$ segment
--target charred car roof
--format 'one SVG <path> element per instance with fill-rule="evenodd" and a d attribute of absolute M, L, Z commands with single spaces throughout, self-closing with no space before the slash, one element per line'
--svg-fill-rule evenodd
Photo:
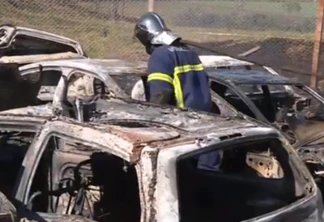
<path fill-rule="evenodd" d="M 129 99 L 116 99 L 102 100 L 100 99 L 94 103 L 95 108 L 89 122 L 94 124 L 99 123 L 118 125 L 122 125 L 123 120 L 126 125 L 133 125 L 137 121 L 142 123 L 142 128 L 146 125 L 162 125 L 183 131 L 191 132 L 200 131 L 208 132 L 208 129 L 215 127 L 224 128 L 236 128 L 242 126 L 256 126 L 256 123 L 255 123 L 240 119 L 231 120 L 230 118 L 222 117 L 213 114 L 188 110 L 181 110 L 173 107 L 156 105 L 145 102 L 142 102 Z M 54 117 L 52 104 L 49 104 L 37 106 L 31 106 L 8 110 L 0 112 L 0 115 L 13 115 L 46 118 Z"/>
<path fill-rule="evenodd" d="M 124 153 L 122 157 L 133 162 L 139 159 L 141 148 L 147 146 L 154 148 L 167 148 L 175 145 L 195 143 L 197 138 L 208 138 L 208 135 L 219 137 L 240 137 L 253 134 L 256 132 L 263 133 L 269 133 L 272 129 L 255 122 L 238 118 L 229 118 L 211 114 L 200 112 L 182 110 L 175 108 L 118 99 L 110 99 L 109 101 L 103 100 L 96 101 L 96 108 L 89 121 L 82 122 L 68 118 L 51 115 L 51 104 L 40 106 L 22 108 L 0 112 L 0 123 L 8 125 L 15 123 L 27 123 L 25 127 L 34 125 L 41 125 L 50 120 L 52 128 L 58 132 L 69 135 L 82 132 L 87 140 L 102 140 L 104 144 L 114 143 L 120 148 L 120 152 Z M 64 127 L 60 121 L 64 121 L 67 127 Z"/>
<path fill-rule="evenodd" d="M 289 78 L 283 77 L 285 76 L 273 75 L 265 72 L 259 71 L 249 70 L 245 70 L 241 69 L 243 70 L 223 70 L 207 71 L 209 77 L 213 79 L 221 79 L 232 82 L 232 83 L 237 84 L 253 84 L 257 85 L 266 84 L 268 85 L 273 84 L 294 85 L 303 85 L 303 83 L 297 80 Z"/>
<path fill-rule="evenodd" d="M 212 114 L 190 110 L 185 111 L 172 107 L 160 106 L 153 104 L 149 104 L 145 102 L 139 102 L 125 99 L 124 101 L 119 100 L 105 101 L 99 106 L 96 115 L 93 115 L 92 122 L 109 122 L 111 120 L 140 120 L 144 123 L 158 123 L 162 125 L 167 125 L 181 130 L 190 132 L 201 131 L 208 132 L 209 128 L 217 127 L 224 128 L 236 128 L 242 126 L 248 126 L 247 122 L 238 119 L 232 120 L 229 118 L 220 117 Z M 252 122 L 250 126 L 255 125 Z M 103 107 L 102 111 L 99 110 Z"/>

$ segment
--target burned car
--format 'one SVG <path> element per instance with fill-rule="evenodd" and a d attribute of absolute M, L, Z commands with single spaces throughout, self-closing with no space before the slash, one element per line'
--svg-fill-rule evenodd
<path fill-rule="evenodd" d="M 309 164 L 312 170 L 315 166 L 314 173 L 315 176 L 321 175 L 323 163 L 322 146 L 323 148 L 323 130 L 324 124 L 323 111 L 324 98 L 315 91 L 297 80 L 291 79 L 281 76 L 274 76 L 262 72 L 241 70 L 232 71 L 226 70 L 219 70 L 208 73 L 211 83 L 211 90 L 221 96 L 228 102 L 241 112 L 249 116 L 270 124 L 281 130 L 295 147 L 298 151 L 302 159 Z M 287 86 L 291 87 L 287 91 Z"/>
<path fill-rule="evenodd" d="M 56 81 L 57 77 L 55 73 L 51 73 L 47 72 L 43 77 L 41 81 L 34 81 L 34 78 L 24 79 L 19 71 L 19 66 L 25 64 L 32 63 L 36 61 L 64 59 L 68 60 L 69 59 L 84 58 L 86 57 L 73 53 L 54 53 L 56 54 L 38 55 L 16 56 L 6 56 L 0 58 L 0 91 L 1 89 L 0 98 L 0 110 L 13 109 L 11 108 L 23 107 L 29 105 L 36 105 L 42 103 L 42 99 L 37 99 L 37 96 L 39 93 L 44 91 L 44 86 L 46 89 L 46 84 L 52 81 Z"/>
<path fill-rule="evenodd" d="M 100 70 L 105 66 L 97 60 L 85 59 L 73 62 L 78 64 L 79 69 L 73 73 L 74 68 L 62 74 L 55 90 L 52 102 L 41 105 L 24 107 L 0 112 L 0 129 L 5 135 L 0 169 L 5 169 L 10 163 L 11 171 L 3 170 L 3 186 L 0 191 L 4 193 L 15 203 L 20 217 L 34 218 L 34 214 L 26 214 L 19 209 L 23 207 L 45 219 L 54 214 L 59 218 L 63 215 L 78 215 L 93 221 L 214 221 L 218 218 L 228 221 L 240 221 L 244 220 L 263 221 L 289 220 L 300 221 L 322 221 L 323 207 L 321 194 L 308 170 L 287 140 L 276 130 L 251 119 L 240 118 L 240 115 L 228 117 L 189 110 L 181 110 L 174 107 L 163 106 L 130 99 L 126 96 L 118 98 L 112 93 L 96 94 L 69 96 L 74 78 L 79 77 L 80 71 L 86 71 L 82 67 L 96 67 Z M 112 74 L 122 77 L 126 73 L 137 73 L 142 76 L 138 65 L 119 66 L 116 60 L 112 60 L 114 65 L 107 63 L 105 70 L 111 70 L 100 77 L 94 69 L 89 75 L 103 81 Z M 45 64 L 38 72 L 47 69 Z M 52 64 L 59 61 L 47 61 Z M 106 83 L 101 89 L 106 88 Z"/>
<path fill-rule="evenodd" d="M 63 82 L 67 82 L 69 84 L 68 88 L 69 90 L 67 94 L 68 98 L 78 95 L 88 96 L 113 94 L 119 97 L 129 97 L 131 89 L 136 81 L 140 80 L 146 69 L 146 62 L 134 62 L 126 60 L 108 59 L 107 60 L 103 59 L 76 58 L 72 59 L 50 60 L 37 62 L 26 65 L 19 68 L 20 75 L 25 79 L 40 83 L 44 90 L 39 92 L 38 98 L 46 102 L 52 101 L 56 88 L 61 91 Z"/>
<path fill-rule="evenodd" d="M 39 91 L 40 84 L 32 84 L 31 82 L 23 80 L 18 72 L 17 67 L 36 62 L 47 60 L 86 58 L 87 56 L 79 43 L 71 39 L 50 33 L 34 29 L 9 25 L 2 25 L 0 28 L 0 87 L 1 90 L 0 97 L 1 102 L 0 110 L 26 106 L 26 105 L 35 104 L 34 93 Z M 55 78 L 55 75 L 49 75 L 51 81 L 51 78 Z M 27 95 L 26 92 L 30 92 Z"/>
<path fill-rule="evenodd" d="M 217 70 L 219 71 L 208 72 L 211 84 L 211 90 L 221 96 L 229 103 L 241 112 L 249 116 L 275 125 L 283 131 L 289 127 L 288 135 L 291 135 L 290 142 L 303 141 L 311 135 L 318 132 L 313 131 L 301 132 L 296 124 L 307 125 L 307 121 L 315 121 L 316 116 L 318 121 L 322 121 L 320 111 L 318 116 L 316 112 L 321 110 L 324 102 L 324 98 L 320 96 L 317 92 L 297 80 L 280 76 L 275 76 L 257 71 L 235 70 L 237 71 Z M 300 117 L 298 123 L 294 118 Z M 289 86 L 289 91 L 285 86 Z"/>
<path fill-rule="evenodd" d="M 57 98 L 55 92 L 61 93 L 64 84 L 68 84 L 68 88 L 67 97 L 72 99 L 77 97 L 79 95 L 85 96 L 104 95 L 113 94 L 120 97 L 126 97 L 125 93 L 115 81 L 108 73 L 109 69 L 105 68 L 110 65 L 114 67 L 118 66 L 118 61 L 114 60 L 109 62 L 109 60 L 103 63 L 98 63 L 98 61 L 90 59 L 69 59 L 67 60 L 58 60 L 56 61 L 52 60 L 34 63 L 20 67 L 20 76 L 27 81 L 40 85 L 37 96 L 38 103 L 42 104 L 53 101 L 53 98 Z"/>
<path fill-rule="evenodd" d="M 20 75 L 28 79 L 29 77 L 36 82 L 40 82 L 40 77 L 44 78 L 38 97 L 44 103 L 53 101 L 55 106 L 63 107 L 64 103 L 58 103 L 58 99 L 63 97 L 64 92 L 64 85 L 68 84 L 67 100 L 73 100 L 79 96 L 112 95 L 123 98 L 127 98 L 131 97 L 136 99 L 145 100 L 144 92 L 142 87 L 146 77 L 146 63 L 142 62 L 133 62 L 122 60 L 82 59 L 49 60 L 33 63 L 20 67 Z M 242 113 L 267 123 L 276 123 L 276 127 L 282 131 L 293 144 L 297 141 L 304 141 L 306 134 L 301 133 L 304 137 L 295 138 L 295 132 L 292 131 L 284 120 L 278 121 L 274 121 L 274 117 L 279 118 L 279 113 L 275 114 L 278 110 L 273 111 L 266 107 L 261 108 L 252 103 L 247 95 L 237 100 L 243 104 L 236 103 L 231 100 L 221 92 L 223 86 L 218 84 L 224 84 L 230 89 L 237 88 L 231 78 L 228 72 L 241 72 L 241 69 L 223 69 L 220 67 L 227 67 L 237 65 L 237 67 L 250 65 L 239 62 L 229 62 L 226 59 L 220 60 L 215 64 L 215 57 L 208 58 L 203 59 L 209 73 L 211 81 L 212 97 L 214 105 L 213 112 L 225 116 L 242 116 Z M 272 82 L 283 79 L 287 82 L 289 80 L 274 73 L 267 73 L 258 71 L 244 70 L 240 74 L 236 74 L 238 79 L 245 77 L 245 79 L 267 79 Z M 298 82 L 292 82 L 279 86 L 279 91 L 270 92 L 278 97 L 284 97 L 282 101 L 277 100 L 273 103 L 282 102 L 289 95 L 293 92 L 293 83 L 303 85 Z M 263 101 L 269 102 L 270 100 L 265 99 L 257 103 L 261 106 L 267 106 Z M 255 88 L 248 87 L 249 92 L 257 92 Z M 308 102 L 300 97 L 298 104 L 301 105 L 303 101 Z M 308 162 L 310 161 L 309 154 L 306 160 L 304 155 L 303 159 Z M 253 77 L 252 73 L 256 73 L 260 76 Z M 216 64 L 220 69 L 212 69 Z M 141 92 L 134 96 L 134 92 Z M 137 96 L 142 94 L 142 99 Z M 70 115 L 70 117 L 77 118 L 76 116 Z M 217 73 L 225 73 L 223 76 Z M 132 88 L 133 83 L 137 84 Z M 282 106 L 278 103 L 278 107 Z"/>
<path fill-rule="evenodd" d="M 16 26 L 7 24 L 9 25 L 0 25 L 0 57 L 9 56 L 35 55 L 40 54 L 51 54 L 69 52 L 75 53 L 86 57 L 86 54 L 79 43 L 71 39 L 65 37 L 50 33 L 34 29 L 23 27 Z"/>
<path fill-rule="evenodd" d="M 259 120 L 264 123 L 279 129 L 296 149 L 302 158 L 307 164 L 322 190 L 324 187 L 322 175 L 324 175 L 323 146 L 323 142 L 324 134 L 322 133 L 324 124 L 323 108 L 324 98 L 316 92 L 299 81 L 281 76 L 269 67 L 257 67 L 243 61 L 235 60 L 228 58 L 222 58 L 215 56 L 200 56 L 203 63 L 209 76 L 211 92 L 214 105 L 212 112 L 219 113 L 219 107 L 222 107 L 222 116 L 228 114 L 232 116 L 243 114 L 245 118 L 253 118 Z M 145 101 L 145 94 L 143 86 L 143 81 L 138 81 L 133 88 L 131 98 Z M 223 100 L 219 99 L 220 96 Z"/>
<path fill-rule="evenodd" d="M 170 107 L 156 105 L 134 100 L 108 97 L 90 102 L 84 100 L 73 115 L 81 117 L 77 120 L 61 116 L 53 116 L 53 104 L 33 106 L 0 112 L 1 147 L 0 168 L 2 181 L 0 189 L 14 203 L 18 202 L 17 211 L 19 216 L 34 219 L 33 215 L 26 215 L 20 210 L 23 205 L 30 211 L 45 219 L 50 215 L 77 215 L 96 221 L 215 221 L 218 217 L 225 221 L 240 221 L 244 220 L 263 221 L 322 221 L 323 208 L 321 194 L 308 170 L 287 140 L 273 128 L 262 125 L 256 122 L 234 117 L 226 117 L 189 110 L 185 111 Z"/>

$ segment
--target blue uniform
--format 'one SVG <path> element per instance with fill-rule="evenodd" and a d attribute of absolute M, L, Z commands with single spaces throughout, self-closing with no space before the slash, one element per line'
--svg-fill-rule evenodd
<path fill-rule="evenodd" d="M 174 93 L 174 100 L 171 105 L 175 105 L 181 108 L 187 107 L 208 112 L 211 111 L 211 98 L 207 74 L 205 73 L 204 68 L 198 56 L 195 52 L 184 46 L 170 46 L 164 45 L 156 48 L 151 54 L 148 65 L 148 71 L 149 75 L 146 87 L 146 94 L 148 101 L 152 101 L 154 97 L 164 91 L 168 91 Z"/>

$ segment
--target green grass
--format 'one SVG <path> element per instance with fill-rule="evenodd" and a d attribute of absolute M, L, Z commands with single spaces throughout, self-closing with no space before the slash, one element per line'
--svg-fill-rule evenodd
<path fill-rule="evenodd" d="M 201 14 L 206 13 L 224 14 L 237 13 L 238 1 L 216 1 L 159 1 L 155 2 L 155 11 L 172 20 L 174 20 L 177 15 L 178 14 L 184 11 L 193 10 Z M 244 8 L 247 12 L 271 14 L 285 16 L 314 17 L 315 19 L 317 3 L 315 2 L 300 2 L 301 9 L 299 12 L 295 12 L 287 13 L 286 9 L 283 6 L 283 2 L 258 2 L 248 1 L 244 3 Z M 147 11 L 147 2 L 121 1 L 119 6 L 120 12 L 126 15 L 131 16 L 138 17 Z M 110 2 L 102 2 L 95 4 L 88 2 L 79 4 L 85 8 L 91 8 L 96 11 L 103 13 L 107 13 L 112 7 Z"/>
<path fill-rule="evenodd" d="M 12 23 L 16 25 L 25 26 L 51 32 L 69 37 L 80 42 L 92 57 L 118 58 L 147 59 L 143 47 L 136 41 L 132 39 L 134 24 L 126 22 L 119 22 L 110 20 L 104 17 L 113 14 L 113 8 L 111 2 L 103 2 L 94 4 L 86 3 L 78 3 L 76 7 L 72 7 L 57 5 L 49 5 L 45 0 L 32 8 L 28 5 L 22 9 L 17 9 L 1 0 L 0 5 L 0 19 L 1 23 Z M 182 2 L 178 1 L 174 2 L 156 2 L 155 7 L 156 11 L 163 16 L 172 29 L 184 38 L 202 42 L 217 41 L 231 39 L 242 41 L 262 40 L 271 37 L 282 37 L 311 40 L 313 37 L 313 33 L 300 33 L 288 31 L 276 31 L 272 30 L 262 31 L 246 31 L 231 27 L 227 29 L 198 28 L 186 27 L 186 20 L 179 21 L 179 17 L 180 13 L 194 11 L 197 18 L 206 14 L 229 15 L 237 12 L 237 3 L 220 1 L 190 1 Z M 247 12 L 272 14 L 285 17 L 291 17 L 292 15 L 300 17 L 314 17 L 316 3 L 300 3 L 301 7 L 301 12 L 288 14 L 282 6 L 282 3 L 258 2 L 246 2 L 244 7 Z M 130 17 L 138 18 L 142 14 L 147 11 L 147 4 L 144 2 L 125 2 L 121 1 L 118 9 L 120 14 Z M 231 37 L 220 33 L 234 33 Z M 179 23 L 183 25 L 180 28 Z"/>

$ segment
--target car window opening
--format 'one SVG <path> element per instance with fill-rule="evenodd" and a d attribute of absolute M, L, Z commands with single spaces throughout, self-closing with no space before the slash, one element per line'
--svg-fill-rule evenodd
<path fill-rule="evenodd" d="M 319 133 L 323 125 L 324 116 L 322 111 L 323 105 L 322 103 L 302 86 L 296 85 L 289 85 L 293 90 L 293 92 L 286 90 L 287 85 L 281 84 L 270 84 L 266 85 L 248 84 L 239 84 L 237 87 L 244 93 L 248 100 L 250 100 L 268 121 L 281 130 L 288 139 L 290 143 L 294 144 L 297 141 L 301 141 L 309 137 L 313 134 Z M 246 102 L 235 92 L 223 84 L 216 82 L 212 82 L 211 89 L 222 97 L 239 111 L 253 118 L 256 118 L 252 107 L 249 107 Z"/>
<path fill-rule="evenodd" d="M 260 89 L 259 93 L 255 91 L 248 95 L 247 95 L 269 122 L 273 124 L 283 131 L 292 144 L 307 138 L 311 135 L 319 132 L 321 126 L 323 126 L 322 122 L 324 118 L 321 110 L 322 106 L 321 102 L 310 93 L 304 90 L 303 86 L 291 85 L 293 92 L 292 93 L 284 89 L 286 85 L 279 84 L 277 85 L 252 85 L 256 88 Z M 241 87 L 247 87 L 247 85 L 238 86 Z"/>
<path fill-rule="evenodd" d="M 181 221 L 215 221 L 218 217 L 223 221 L 233 222 L 250 219 L 270 212 L 286 206 L 301 198 L 301 196 L 296 196 L 295 181 L 289 161 L 287 153 L 282 146 L 280 141 L 276 139 L 269 139 L 248 143 L 245 145 L 229 145 L 217 151 L 213 150 L 203 154 L 193 154 L 193 156 L 179 158 L 177 162 L 177 178 L 178 184 L 179 206 Z"/>
<path fill-rule="evenodd" d="M 44 54 L 48 54 L 66 52 L 70 52 L 77 53 L 75 49 L 71 46 L 64 44 L 59 43 L 49 40 L 42 39 L 30 36 L 22 35 L 20 34 L 15 37 L 15 41 L 13 42 L 11 47 L 7 50 L 5 52 L 3 56 L 14 56 L 23 55 Z"/>
<path fill-rule="evenodd" d="M 46 150 L 37 168 L 29 197 L 29 206 L 33 211 L 71 215 L 72 214 L 78 214 L 96 221 L 132 221 L 136 222 L 140 221 L 141 210 L 140 210 L 139 187 L 135 167 L 118 157 L 108 153 L 104 153 L 95 147 L 87 146 L 56 137 L 52 137 L 47 145 Z M 90 152 L 92 153 L 89 158 L 85 154 Z M 71 160 L 67 164 L 66 159 Z M 61 144 L 60 148 L 57 144 Z"/>
<path fill-rule="evenodd" d="M 7 196 L 8 199 L 12 200 L 12 195 L 14 191 L 15 183 L 19 176 L 19 171 L 26 153 L 36 133 L 26 132 L 8 131 L 10 132 L 0 132 L 0 148 L 1 152 L 0 159 L 0 191 Z"/>
<path fill-rule="evenodd" d="M 212 82 L 211 83 L 211 90 L 218 94 L 220 96 L 233 106 L 235 108 L 242 113 L 243 113 L 253 118 L 255 118 L 255 114 L 253 112 L 238 95 L 230 90 L 227 86 L 224 85 L 214 81 Z M 228 95 L 229 90 L 233 94 Z"/>

